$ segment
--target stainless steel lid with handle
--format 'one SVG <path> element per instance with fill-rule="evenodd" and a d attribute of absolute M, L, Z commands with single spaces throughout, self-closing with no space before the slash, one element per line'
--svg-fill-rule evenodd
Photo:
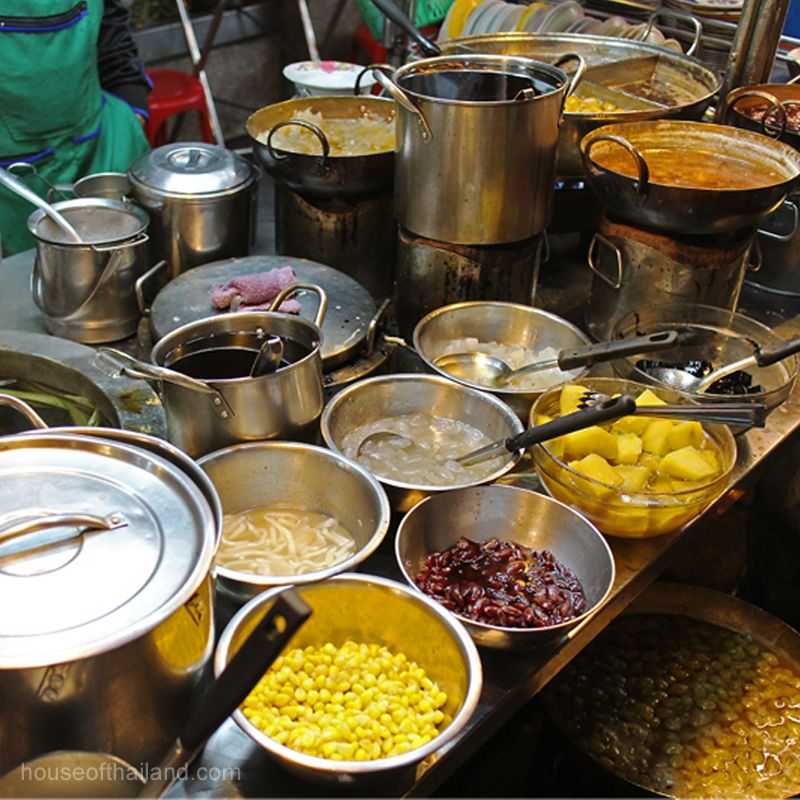
<path fill-rule="evenodd" d="M 209 572 L 216 544 L 214 518 L 210 506 L 191 478 L 167 460 L 144 450 L 94 437 L 44 434 L 4 437 L 0 445 L 0 607 L 14 612 L 0 615 L 0 668 L 31 668 L 83 658 L 121 646 L 153 629 L 189 599 Z"/>
<path fill-rule="evenodd" d="M 222 147 L 205 143 L 176 142 L 162 146 L 142 156 L 131 166 L 129 175 L 134 184 L 140 184 L 155 192 L 176 196 L 211 195 L 231 191 L 253 179 L 257 173 L 256 169 L 245 159 L 233 152 Z"/>
<path fill-rule="evenodd" d="M 376 305 L 369 292 L 356 281 L 340 271 L 309 260 L 279 255 L 259 255 L 238 259 L 228 259 L 197 267 L 179 276 L 160 291 L 151 306 L 150 321 L 154 341 L 158 341 L 176 329 L 188 323 L 209 317 L 214 314 L 211 298 L 214 287 L 234 278 L 288 266 L 292 268 L 299 282 L 314 284 L 323 288 L 331 300 L 321 328 L 323 337 L 321 354 L 326 371 L 353 360 L 366 349 L 371 321 L 378 315 Z M 302 307 L 300 317 L 313 321 L 318 303 L 316 297 L 309 293 L 302 293 L 296 297 Z"/>

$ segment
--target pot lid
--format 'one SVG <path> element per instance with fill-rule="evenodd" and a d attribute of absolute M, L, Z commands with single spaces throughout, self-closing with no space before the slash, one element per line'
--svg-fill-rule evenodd
<path fill-rule="evenodd" d="M 15 610 L 0 616 L 0 668 L 26 668 L 66 662 L 113 649 L 153 629 L 192 596 L 210 569 L 215 543 L 214 521 L 209 505 L 191 479 L 171 463 L 145 450 L 98 438 L 44 433 L 0 439 L 0 607 Z M 29 522 L 36 530 L 20 532 L 20 523 Z M 80 519 L 87 516 L 105 519 L 106 530 L 99 522 Z M 40 524 L 49 517 L 52 527 L 46 528 Z M 16 535 L 11 535 L 12 524 L 17 526 Z"/>
<path fill-rule="evenodd" d="M 132 166 L 130 172 L 131 179 L 155 191 L 175 195 L 205 195 L 226 191 L 240 186 L 253 175 L 254 169 L 244 158 L 220 146 L 204 143 L 175 142 L 158 148 L 140 157 Z"/>
<path fill-rule="evenodd" d="M 368 291 L 352 278 L 337 270 L 315 262 L 287 256 L 252 256 L 244 258 L 233 258 L 194 268 L 180 275 L 169 283 L 157 296 L 151 306 L 150 320 L 154 343 L 174 330 L 188 323 L 211 316 L 215 313 L 211 300 L 213 288 L 233 278 L 278 268 L 292 267 L 299 282 L 317 284 L 327 293 L 329 300 L 328 310 L 322 325 L 322 351 L 323 367 L 326 371 L 349 361 L 365 350 L 369 324 L 377 312 L 375 303 Z M 313 322 L 317 309 L 317 297 L 310 292 L 302 292 L 295 297 L 301 304 L 300 317 Z"/>

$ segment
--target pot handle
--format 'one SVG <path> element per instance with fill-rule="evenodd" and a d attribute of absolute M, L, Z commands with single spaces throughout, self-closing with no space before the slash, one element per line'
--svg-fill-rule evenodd
<path fill-rule="evenodd" d="M 73 184 L 52 184 L 49 180 L 39 173 L 35 165 L 31 163 L 22 161 L 10 164 L 6 169 L 10 172 L 16 174 L 21 171 L 30 172 L 40 180 L 47 188 L 46 198 L 47 202 L 51 204 L 57 200 L 56 195 L 61 195 L 62 199 L 69 199 L 68 192 L 74 195 L 73 188 Z"/>
<path fill-rule="evenodd" d="M 702 40 L 703 28 L 701 21 L 696 17 L 690 14 L 671 9 L 661 8 L 651 14 L 648 18 L 647 23 L 647 27 L 642 35 L 641 41 L 646 41 L 652 31 L 654 25 L 658 18 L 662 16 L 669 17 L 685 21 L 690 23 L 694 29 L 694 36 L 691 44 L 686 52 L 686 56 L 693 56 L 697 51 Z"/>
<path fill-rule="evenodd" d="M 145 295 L 146 287 L 149 281 L 159 272 L 166 267 L 166 260 L 162 260 L 149 269 L 136 280 L 134 287 L 137 304 L 140 312 L 143 316 L 148 314 L 150 310 L 150 304 L 146 302 Z"/>
<path fill-rule="evenodd" d="M 301 120 L 290 119 L 276 124 L 270 131 L 267 138 L 266 145 L 271 158 L 277 161 L 284 160 L 290 156 L 283 155 L 279 156 L 274 149 L 272 143 L 272 138 L 277 131 L 284 128 L 292 126 L 301 127 L 313 133 L 320 141 L 322 150 L 319 166 L 321 170 L 325 170 L 330 152 L 330 144 L 325 134 L 319 127 L 312 123 Z"/>
<path fill-rule="evenodd" d="M 587 254 L 587 265 L 594 274 L 614 290 L 618 290 L 622 288 L 623 272 L 623 261 L 621 252 L 617 246 L 607 238 L 601 234 L 595 233 L 589 247 Z M 608 248 L 614 253 L 616 262 L 617 274 L 616 280 L 606 275 L 596 264 L 595 255 L 600 244 Z"/>
<path fill-rule="evenodd" d="M 101 245 L 90 244 L 90 246 L 96 253 L 114 252 L 127 249 L 141 245 L 149 241 L 149 236 L 143 232 L 138 234 L 131 239 L 120 243 L 103 246 Z"/>
<path fill-rule="evenodd" d="M 558 58 L 552 65 L 556 67 L 560 67 L 565 63 L 572 61 L 577 61 L 578 65 L 575 72 L 570 81 L 566 92 L 564 96 L 564 100 L 573 94 L 582 80 L 587 69 L 587 62 L 579 53 L 565 53 Z"/>
<path fill-rule="evenodd" d="M 793 220 L 791 230 L 788 234 L 779 234 L 763 228 L 758 229 L 759 234 L 771 239 L 782 242 L 788 242 L 794 239 L 800 225 L 800 209 L 794 201 L 788 199 L 783 202 L 783 207 L 790 207 Z"/>
<path fill-rule="evenodd" d="M 113 512 L 105 516 L 86 513 L 68 512 L 58 512 L 42 509 L 32 509 L 24 511 L 15 511 L 0 518 L 0 558 L 26 553 L 44 546 L 61 543 L 78 538 L 88 531 L 109 531 L 124 527 L 128 524 L 124 516 L 119 512 Z M 40 532 L 68 526 L 74 528 L 49 537 L 35 537 L 28 541 L 9 543 L 16 539 L 23 539 Z"/>
<path fill-rule="evenodd" d="M 326 315 L 328 304 L 327 292 L 319 286 L 314 284 L 300 283 L 295 283 L 286 287 L 275 297 L 268 311 L 273 312 L 278 311 L 281 304 L 298 290 L 302 289 L 310 291 L 316 294 L 319 300 L 319 304 L 315 318 L 314 323 L 317 327 L 321 328 Z"/>
<path fill-rule="evenodd" d="M 224 421 L 235 414 L 221 392 L 204 382 L 167 368 L 143 362 L 115 348 L 101 347 L 96 351 L 121 366 L 121 373 L 129 377 L 151 381 L 160 381 L 171 383 L 187 390 L 209 395 L 215 410 Z"/>
<path fill-rule="evenodd" d="M 638 168 L 637 190 L 640 195 L 645 195 L 649 187 L 649 168 L 641 152 L 625 138 L 618 135 L 602 134 L 592 138 L 587 142 L 585 138 L 581 143 L 581 150 L 588 168 L 596 174 L 608 171 L 591 158 L 591 151 L 598 142 L 605 141 L 614 143 L 624 148 L 634 159 Z"/>
<path fill-rule="evenodd" d="M 376 64 L 366 68 L 372 70 L 374 76 L 383 89 L 394 99 L 397 104 L 416 117 L 420 127 L 423 140 L 427 142 L 432 139 L 433 135 L 429 124 L 423 113 L 409 97 L 394 81 L 391 76 L 387 74 L 387 67 L 384 65 Z"/>
<path fill-rule="evenodd" d="M 760 242 L 757 236 L 755 237 L 750 251 L 748 255 L 748 263 L 746 269 L 747 272 L 756 273 L 760 271 L 763 265 L 763 254 Z"/>
<path fill-rule="evenodd" d="M 8 394 L 0 393 L 0 406 L 8 407 L 12 408 L 25 417 L 34 429 L 46 429 L 49 427 L 42 417 L 27 403 L 16 397 Z"/>
<path fill-rule="evenodd" d="M 374 352 L 377 339 L 377 335 L 391 302 L 391 298 L 386 298 L 381 304 L 373 317 L 370 321 L 368 326 L 366 340 L 366 357 L 371 356 Z"/>
<path fill-rule="evenodd" d="M 738 102 L 746 97 L 757 97 L 767 101 L 769 105 L 761 120 L 761 130 L 765 135 L 779 139 L 784 135 L 787 123 L 786 110 L 782 101 L 774 95 L 762 90 L 753 89 L 749 87 L 741 87 L 730 92 L 726 97 L 722 113 L 723 124 L 728 124 L 730 113 L 735 107 Z M 767 121 L 773 111 L 779 115 L 780 127 L 776 128 L 769 128 Z"/>
<path fill-rule="evenodd" d="M 394 71 L 394 68 L 389 64 L 385 63 L 383 64 L 374 64 L 364 67 L 357 76 L 354 87 L 354 96 L 362 96 L 361 91 L 361 82 L 364 75 L 376 69 L 380 69 Z"/>

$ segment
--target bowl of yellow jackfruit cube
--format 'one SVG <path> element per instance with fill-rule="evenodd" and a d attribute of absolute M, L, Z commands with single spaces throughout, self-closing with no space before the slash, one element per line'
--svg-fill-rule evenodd
<path fill-rule="evenodd" d="M 601 426 L 594 426 L 533 447 L 533 456 L 540 479 L 551 496 L 582 512 L 606 535 L 627 538 L 648 538 L 671 533 L 685 526 L 698 516 L 727 488 L 737 453 L 735 438 L 727 426 L 689 421 L 678 421 L 634 414 Z M 540 424 L 577 410 L 580 400 L 588 390 L 612 396 L 622 394 L 634 397 L 638 407 L 688 403 L 686 398 L 675 392 L 620 379 L 593 378 L 555 388 L 542 395 L 531 410 L 530 424 Z"/>

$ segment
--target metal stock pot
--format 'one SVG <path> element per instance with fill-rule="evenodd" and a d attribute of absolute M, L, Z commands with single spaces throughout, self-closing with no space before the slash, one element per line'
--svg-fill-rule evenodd
<path fill-rule="evenodd" d="M 208 501 L 191 477 L 171 461 L 152 452 L 101 437 L 45 432 L 0 439 L 0 598 L 4 610 L 0 620 L 0 774 L 45 752 L 65 749 L 108 752 L 135 764 L 158 760 L 188 717 L 192 699 L 213 650 L 214 633 L 210 571 L 217 540 L 217 524 Z"/>
<path fill-rule="evenodd" d="M 312 439 L 316 433 L 316 426 L 324 405 L 320 326 L 327 308 L 327 296 L 320 287 L 299 283 L 288 287 L 274 299 L 271 309 L 277 309 L 288 296 L 301 288 L 318 293 L 321 303 L 314 323 L 293 315 L 279 312 L 241 312 L 213 316 L 183 325 L 162 338 L 152 350 L 152 364 L 143 363 L 117 350 L 104 349 L 104 353 L 123 365 L 123 372 L 132 377 L 159 381 L 166 414 L 169 440 L 195 458 L 236 443 L 274 439 Z M 284 361 L 277 370 L 257 377 L 249 377 L 249 369 L 256 352 L 267 336 L 278 336 L 284 341 Z M 243 372 L 224 374 L 227 358 L 245 356 L 249 350 L 251 358 Z M 193 357 L 205 362 L 202 371 L 183 369 Z"/>
<path fill-rule="evenodd" d="M 134 199 L 150 213 L 152 221 L 151 231 L 156 258 L 168 261 L 170 279 L 193 267 L 219 259 L 248 255 L 254 234 L 257 182 L 260 172 L 256 166 L 234 153 L 216 145 L 183 142 L 165 145 L 142 156 L 131 167 L 129 174 Z"/>
<path fill-rule="evenodd" d="M 568 92 L 568 78 L 556 65 L 579 57 L 566 54 L 554 66 L 519 57 L 482 55 L 478 56 L 444 56 L 410 63 L 390 75 L 381 66 L 372 69 L 377 80 L 398 102 L 397 128 L 396 213 L 399 223 L 413 233 L 434 240 L 466 245 L 501 244 L 525 240 L 542 232 L 550 221 L 557 147 L 564 100 Z M 574 88 L 582 73 L 584 64 L 579 58 L 580 67 L 569 88 Z"/>

